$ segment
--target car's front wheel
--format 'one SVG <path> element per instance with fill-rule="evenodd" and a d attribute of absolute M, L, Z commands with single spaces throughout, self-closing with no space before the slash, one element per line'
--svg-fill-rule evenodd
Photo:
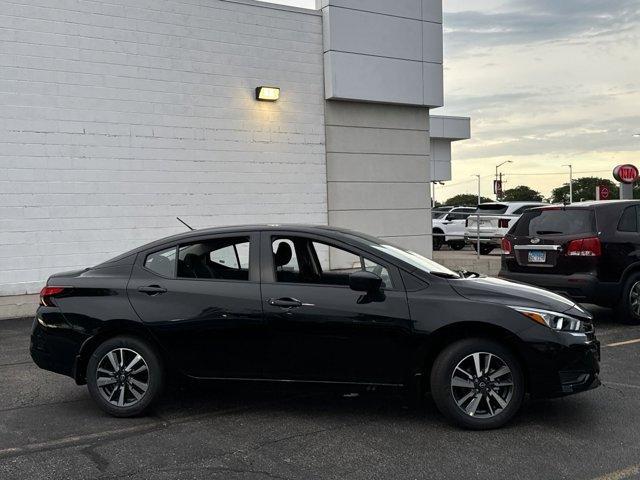
<path fill-rule="evenodd" d="M 88 389 L 92 397 L 105 412 L 118 417 L 130 417 L 143 413 L 158 396 L 162 388 L 164 377 L 161 360 L 153 347 L 143 340 L 128 336 L 119 336 L 107 340 L 98 346 L 90 358 L 87 367 L 87 381 Z"/>
<path fill-rule="evenodd" d="M 433 364 L 431 375 L 431 392 L 438 409 L 452 422 L 465 428 L 480 430 L 498 428 L 506 424 L 519 410 L 523 402 L 525 391 L 524 379 L 520 362 L 508 349 L 495 342 L 480 338 L 473 338 L 459 341 L 450 345 L 442 351 Z"/>

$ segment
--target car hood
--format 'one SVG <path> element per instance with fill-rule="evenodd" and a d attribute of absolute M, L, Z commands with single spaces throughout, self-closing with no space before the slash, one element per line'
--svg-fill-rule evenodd
<path fill-rule="evenodd" d="M 491 277 L 480 277 L 451 280 L 449 281 L 453 289 L 459 294 L 467 299 L 511 306 L 529 307 L 554 311 L 561 313 L 569 313 L 579 316 L 590 316 L 572 301 L 562 296 L 541 288 Z"/>

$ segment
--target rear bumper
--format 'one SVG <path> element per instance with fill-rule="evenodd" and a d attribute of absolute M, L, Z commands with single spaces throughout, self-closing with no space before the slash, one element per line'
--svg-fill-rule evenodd
<path fill-rule="evenodd" d="M 578 302 L 587 303 L 592 303 L 602 305 L 611 305 L 615 303 L 619 297 L 621 287 L 619 283 L 603 282 L 593 275 L 585 273 L 579 273 L 568 275 L 561 275 L 530 273 L 521 273 L 508 271 L 503 268 L 500 272 L 498 276 L 504 279 L 537 286 L 562 294 Z"/>
<path fill-rule="evenodd" d="M 483 234 L 481 233 L 479 238 L 481 244 L 489 244 L 493 245 L 500 246 L 503 237 L 499 235 L 493 234 Z M 478 239 L 478 236 L 473 234 L 472 235 L 466 234 L 464 238 L 466 243 L 473 244 L 477 243 Z"/>
<path fill-rule="evenodd" d="M 34 320 L 30 342 L 30 353 L 31 357 L 37 366 L 43 369 L 74 378 L 74 367 L 81 343 L 79 336 L 69 328 L 65 328 L 61 323 L 57 325 L 39 321 L 42 317 L 38 314 Z"/>

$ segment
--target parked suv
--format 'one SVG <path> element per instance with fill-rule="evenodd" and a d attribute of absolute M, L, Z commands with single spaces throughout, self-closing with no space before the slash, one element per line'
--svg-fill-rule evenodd
<path fill-rule="evenodd" d="M 558 206 L 534 209 L 525 213 L 504 238 L 502 244 L 503 251 L 501 277 L 543 287 L 566 295 L 578 302 L 591 303 L 608 307 L 615 307 L 619 320 L 640 325 L 640 201 L 608 201 L 604 202 L 583 202 L 564 207 Z"/>
<path fill-rule="evenodd" d="M 477 213 L 480 215 L 472 215 L 467 219 L 465 233 L 465 240 L 477 249 L 478 242 L 477 237 L 480 236 L 480 255 L 487 255 L 500 246 L 502 238 L 508 231 L 510 227 L 514 225 L 522 213 L 531 208 L 543 206 L 548 204 L 540 202 L 493 202 L 478 205 Z"/>
<path fill-rule="evenodd" d="M 465 242 L 464 238 L 466 221 L 470 214 L 476 212 L 476 207 L 454 207 L 447 213 L 438 217 L 434 217 L 432 221 L 433 233 L 433 249 L 437 251 L 446 243 L 454 250 L 462 250 L 465 246 Z"/>

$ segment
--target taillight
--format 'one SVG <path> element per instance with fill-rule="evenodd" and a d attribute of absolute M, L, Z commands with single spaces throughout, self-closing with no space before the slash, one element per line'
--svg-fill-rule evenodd
<path fill-rule="evenodd" d="M 512 253 L 512 246 L 511 242 L 507 239 L 503 238 L 501 242 L 502 249 L 504 254 L 509 255 Z"/>
<path fill-rule="evenodd" d="M 40 301 L 41 305 L 46 306 L 55 306 L 53 302 L 52 303 L 52 298 L 63 293 L 67 288 L 63 287 L 51 286 L 45 286 L 40 293 Z"/>
<path fill-rule="evenodd" d="M 509 227 L 510 219 L 499 219 L 498 223 L 498 227 L 501 228 L 507 228 Z"/>
<path fill-rule="evenodd" d="M 601 256 L 601 243 L 598 237 L 591 237 L 589 238 L 579 239 L 571 241 L 567 246 L 566 255 L 571 256 L 585 256 L 590 257 Z"/>

